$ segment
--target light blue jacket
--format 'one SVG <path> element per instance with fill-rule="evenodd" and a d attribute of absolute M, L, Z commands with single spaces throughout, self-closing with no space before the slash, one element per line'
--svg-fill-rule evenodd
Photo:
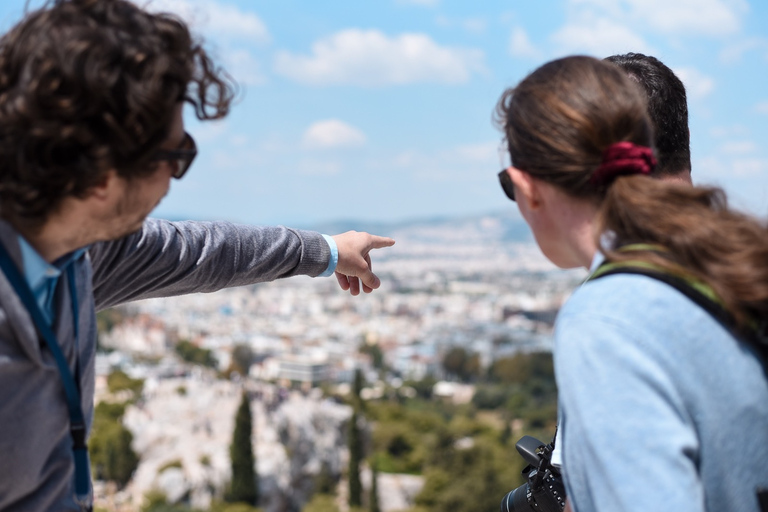
<path fill-rule="evenodd" d="M 588 283 L 576 291 L 558 315 L 555 339 L 555 366 L 559 395 L 560 432 L 557 437 L 563 451 L 563 469 L 567 491 L 575 512 L 607 511 L 678 512 L 758 511 L 756 487 L 768 487 L 768 377 L 752 349 L 733 338 L 716 320 L 676 290 L 649 277 L 633 275 L 612 275 Z"/>

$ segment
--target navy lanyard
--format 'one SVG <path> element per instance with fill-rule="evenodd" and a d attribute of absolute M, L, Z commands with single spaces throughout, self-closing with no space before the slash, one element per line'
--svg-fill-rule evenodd
<path fill-rule="evenodd" d="M 74 377 L 53 331 L 46 321 L 30 287 L 10 257 L 5 247 L 0 243 L 0 266 L 33 320 L 40 335 L 45 341 L 56 362 L 63 385 L 70 417 L 70 430 L 75 468 L 75 501 L 84 508 L 90 509 L 92 499 L 86 440 L 86 426 L 81 404 L 79 356 L 77 352 L 78 328 L 78 309 L 74 265 L 69 265 L 67 273 L 73 312 L 76 358 L 76 371 L 77 381 Z"/>

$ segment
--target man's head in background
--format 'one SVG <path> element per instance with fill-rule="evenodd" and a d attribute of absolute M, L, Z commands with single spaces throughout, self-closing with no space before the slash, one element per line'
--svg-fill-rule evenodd
<path fill-rule="evenodd" d="M 652 122 L 654 131 L 654 143 L 657 154 L 658 164 L 653 175 L 658 178 L 691 182 L 690 137 L 688 125 L 688 114 L 686 94 L 684 85 L 671 69 L 655 58 L 637 53 L 628 53 L 620 55 L 614 55 L 604 59 L 621 67 L 630 78 L 638 83 L 646 93 L 648 104 L 648 112 Z"/>

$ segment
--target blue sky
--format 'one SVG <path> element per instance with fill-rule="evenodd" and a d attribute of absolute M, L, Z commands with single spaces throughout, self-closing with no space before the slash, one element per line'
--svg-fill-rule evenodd
<path fill-rule="evenodd" d="M 499 133 L 491 122 L 492 110 L 502 91 L 548 60 L 575 53 L 600 57 L 634 50 L 656 56 L 677 72 L 688 88 L 694 181 L 723 186 L 736 206 L 764 216 L 768 211 L 768 4 L 762 0 L 542 0 L 533 1 L 397 0 L 360 1 L 152 0 L 149 8 L 176 12 L 189 21 L 219 61 L 241 84 L 241 96 L 228 119 L 218 123 L 199 123 L 187 114 L 188 129 L 198 140 L 200 155 L 185 179 L 177 183 L 153 215 L 176 218 L 225 219 L 247 223 L 304 225 L 341 219 L 397 221 L 423 217 L 465 215 L 513 208 L 497 186 Z M 0 6 L 0 27 L 5 30 L 21 17 L 25 0 L 4 0 Z"/>

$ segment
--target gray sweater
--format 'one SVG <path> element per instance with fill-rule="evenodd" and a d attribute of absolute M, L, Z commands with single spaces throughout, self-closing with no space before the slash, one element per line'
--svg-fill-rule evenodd
<path fill-rule="evenodd" d="M 93 418 L 94 370 L 96 339 L 96 311 L 133 300 L 198 292 L 211 292 L 224 288 L 262 282 L 295 275 L 317 276 L 327 268 L 331 253 L 327 243 L 319 233 L 276 227 L 257 227 L 218 222 L 172 222 L 148 219 L 140 232 L 115 241 L 94 244 L 75 264 L 79 317 L 79 342 L 75 342 L 71 303 L 67 280 L 61 278 L 54 300 L 54 331 L 74 373 L 75 355 L 80 354 L 82 405 L 89 427 Z M 69 417 L 61 379 L 51 354 L 41 343 L 30 317 L 4 275 L 0 272 L 0 511 L 60 511 L 79 510 L 73 499 L 74 468 L 69 429 Z M 21 270 L 22 262 L 17 233 L 8 223 L 0 221 L 0 240 Z"/>

